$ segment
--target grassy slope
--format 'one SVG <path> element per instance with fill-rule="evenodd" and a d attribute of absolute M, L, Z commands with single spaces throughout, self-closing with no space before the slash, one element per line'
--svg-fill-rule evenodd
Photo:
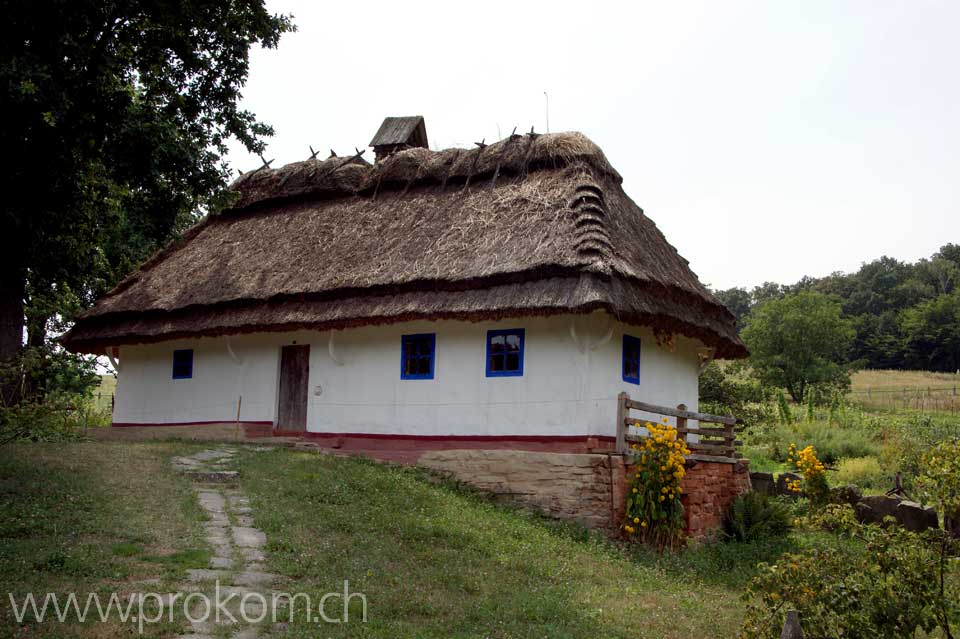
<path fill-rule="evenodd" d="M 784 551 L 833 541 L 823 534 L 805 534 L 767 543 L 702 545 L 675 556 L 659 557 L 641 548 L 625 550 L 583 530 L 495 505 L 475 493 L 447 484 L 438 484 L 414 469 L 386 467 L 363 461 L 276 449 L 259 453 L 244 449 L 240 456 L 243 487 L 251 497 L 256 524 L 268 533 L 271 569 L 286 576 L 284 590 L 318 595 L 341 588 L 344 579 L 369 598 L 369 623 L 356 623 L 360 605 L 353 606 L 353 624 L 322 627 L 323 636 L 404 637 L 727 637 L 735 635 L 743 609 L 738 597 L 760 561 L 772 561 Z M 188 567 L 204 567 L 208 558 L 199 524 L 202 516 L 185 481 L 172 473 L 165 460 L 190 448 L 186 443 L 112 443 L 16 446 L 0 449 L 0 580 L 4 592 L 170 591 Z M 18 636 L 6 605 L 1 605 L 0 636 L 61 637 L 103 637 L 135 634 L 130 624 L 44 625 Z M 297 621 L 283 636 L 317 637 L 318 626 Z M 148 626 L 147 635 L 176 635 L 173 626 Z M 137 580 L 162 577 L 160 586 L 142 586 Z"/>
<path fill-rule="evenodd" d="M 292 589 L 317 594 L 339 589 L 347 578 L 353 591 L 365 593 L 369 601 L 370 622 L 325 629 L 325 636 L 428 637 L 726 637 L 734 635 L 741 613 L 737 585 L 715 582 L 716 568 L 705 558 L 699 564 L 669 565 L 642 554 L 634 561 L 610 544 L 578 530 L 495 506 L 472 494 L 432 483 L 415 470 L 381 467 L 368 462 L 280 450 L 242 457 L 242 483 L 252 500 L 257 524 L 267 532 L 273 570 L 292 577 Z M 317 627 L 293 624 L 290 636 L 313 637 Z"/>
<path fill-rule="evenodd" d="M 5 597 L 0 609 L 0 636 L 61 637 L 109 637 L 136 634 L 133 624 L 107 623 L 68 624 L 44 623 L 18 635 L 7 596 L 10 591 L 20 598 L 30 591 L 35 594 L 76 592 L 83 597 L 90 593 L 170 592 L 187 567 L 206 567 L 208 556 L 202 537 L 201 512 L 187 483 L 171 471 L 166 459 L 184 446 L 171 444 L 84 443 L 80 444 L 28 444 L 0 447 L 0 596 Z M 147 636 L 172 632 L 170 625 L 148 626 Z M 160 585 L 137 584 L 139 580 L 161 577 Z"/>

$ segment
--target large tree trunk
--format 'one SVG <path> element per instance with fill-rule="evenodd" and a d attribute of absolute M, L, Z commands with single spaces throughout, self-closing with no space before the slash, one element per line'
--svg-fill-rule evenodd
<path fill-rule="evenodd" d="M 0 401 L 5 405 L 10 405 L 20 400 L 21 379 L 18 373 L 10 369 L 11 364 L 15 366 L 23 345 L 25 274 L 19 264 L 11 264 L 9 254 L 0 269 L 0 370 Z"/>

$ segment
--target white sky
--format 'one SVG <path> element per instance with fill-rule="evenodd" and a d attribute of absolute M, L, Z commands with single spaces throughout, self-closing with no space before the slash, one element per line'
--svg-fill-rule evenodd
<path fill-rule="evenodd" d="M 687 259 L 702 281 L 713 287 L 752 286 L 768 279 L 789 284 L 802 276 L 856 270 L 860 264 L 886 254 L 910 262 L 960 238 L 960 41 L 960 2 L 881 1 L 544 3 L 306 2 L 267 0 L 271 12 L 292 13 L 299 32 L 282 37 L 278 51 L 254 51 L 243 105 L 277 129 L 266 154 L 277 166 L 308 157 L 308 145 L 343 155 L 368 143 L 385 115 L 424 115 L 432 149 L 495 140 L 512 131 L 546 130 L 544 90 L 549 93 L 550 131 L 580 130 L 601 146 L 623 177 L 625 189 Z M 260 162 L 235 145 L 228 159 L 241 170 L 256 168 Z"/>

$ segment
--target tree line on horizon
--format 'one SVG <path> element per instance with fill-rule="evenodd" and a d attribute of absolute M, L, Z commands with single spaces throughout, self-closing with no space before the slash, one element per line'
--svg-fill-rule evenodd
<path fill-rule="evenodd" d="M 835 272 L 820 278 L 806 276 L 794 284 L 783 285 L 773 282 L 766 282 L 749 290 L 742 286 L 712 292 L 736 316 L 738 332 L 742 330 L 765 304 L 773 300 L 789 299 L 802 294 L 821 296 L 839 304 L 841 315 L 853 329 L 854 335 L 845 359 L 852 367 L 882 369 L 910 369 L 950 372 L 960 370 L 960 244 L 947 243 L 932 255 L 912 263 L 885 256 L 862 265 L 858 271 L 851 273 Z"/>

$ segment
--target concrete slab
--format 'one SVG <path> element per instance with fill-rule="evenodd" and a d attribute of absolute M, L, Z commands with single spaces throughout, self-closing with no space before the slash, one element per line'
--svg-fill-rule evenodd
<path fill-rule="evenodd" d="M 271 573 L 261 572 L 245 570 L 236 574 L 233 578 L 233 583 L 242 586 L 258 586 L 273 583 L 280 579 L 279 575 Z"/>
<path fill-rule="evenodd" d="M 232 579 L 233 574 L 231 571 L 223 570 L 199 569 L 191 569 L 187 571 L 187 576 L 188 580 L 195 583 L 199 582 L 220 580 L 221 581 L 227 581 Z"/>
<path fill-rule="evenodd" d="M 236 526 L 231 528 L 234 542 L 238 546 L 245 548 L 263 548 L 266 544 L 266 538 L 265 533 L 258 529 L 249 527 Z"/>
<path fill-rule="evenodd" d="M 261 550 L 254 548 L 240 548 L 240 555 L 248 562 L 263 562 L 266 558 L 265 553 Z"/>

